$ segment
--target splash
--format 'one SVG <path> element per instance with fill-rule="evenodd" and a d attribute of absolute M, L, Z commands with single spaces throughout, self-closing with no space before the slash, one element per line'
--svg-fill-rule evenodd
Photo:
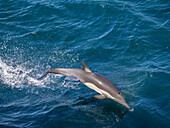
<path fill-rule="evenodd" d="M 52 75 L 51 77 L 47 76 L 47 77 L 41 80 L 36 79 L 38 78 L 42 75 L 37 69 L 41 67 L 39 65 L 33 69 L 29 69 L 22 65 L 12 66 L 14 65 L 8 65 L 7 63 L 3 62 L 1 58 L 0 59 L 0 80 L 1 80 L 3 84 L 7 84 L 9 86 L 17 88 L 20 88 L 32 86 L 46 87 L 49 88 L 49 86 L 48 85 L 52 84 L 50 83 L 55 83 L 58 81 L 55 81 L 63 76 L 59 75 Z M 74 83 L 76 82 L 70 83 L 72 82 L 67 82 L 64 80 L 61 84 L 60 86 L 62 87 L 69 88 L 77 90 L 79 89 L 78 84 L 80 83 Z M 33 72 L 39 73 L 38 74 L 34 75 L 31 75 L 32 73 Z"/>
<path fill-rule="evenodd" d="M 3 83 L 9 85 L 9 86 L 18 88 L 30 85 L 40 86 L 43 87 L 47 84 L 48 84 L 47 81 L 43 80 L 45 81 L 39 81 L 35 78 L 29 75 L 34 69 L 28 69 L 25 67 L 21 65 L 17 65 L 15 66 L 6 64 L 8 63 L 3 62 L 1 58 L 0 59 L 0 79 L 2 82 Z"/>
<path fill-rule="evenodd" d="M 44 68 L 46 64 L 43 63 L 56 63 L 60 65 L 61 61 L 58 60 L 62 60 L 66 63 L 66 59 L 70 58 L 71 62 L 76 60 L 73 59 L 79 60 L 78 59 L 76 55 L 76 57 L 69 53 L 71 51 L 65 51 L 63 54 L 61 51 L 57 51 L 51 55 L 50 55 L 46 58 L 39 56 L 39 60 L 32 58 L 33 54 L 32 53 L 38 49 L 30 46 L 29 45 L 30 49 L 24 49 L 28 46 L 25 44 L 20 45 L 14 44 L 18 46 L 8 45 L 7 46 L 8 41 L 3 41 L 5 42 L 0 42 L 0 45 L 1 43 L 0 49 L 3 55 L 0 59 L 0 82 L 7 85 L 11 87 L 20 88 L 33 86 L 44 87 L 52 89 L 63 87 L 68 88 L 74 89 L 78 89 L 77 84 L 73 83 L 66 84 L 63 80 L 62 82 L 58 81 L 61 77 L 62 76 L 52 74 L 48 75 L 48 76 L 41 80 L 37 80 L 43 73 L 46 68 Z M 55 86 L 57 84 L 60 86 Z M 45 61 L 48 60 L 47 62 Z"/>
<path fill-rule="evenodd" d="M 134 108 L 133 108 L 129 111 L 134 112 Z"/>

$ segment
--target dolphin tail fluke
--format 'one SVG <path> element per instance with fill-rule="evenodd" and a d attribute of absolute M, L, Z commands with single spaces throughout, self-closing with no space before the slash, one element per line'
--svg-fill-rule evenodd
<path fill-rule="evenodd" d="M 37 79 L 40 80 L 46 76 L 49 72 L 51 67 L 49 66 L 48 65 L 46 72 L 39 78 Z"/>

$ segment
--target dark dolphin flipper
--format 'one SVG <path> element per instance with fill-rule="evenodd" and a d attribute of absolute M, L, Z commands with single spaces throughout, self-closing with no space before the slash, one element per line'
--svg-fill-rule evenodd
<path fill-rule="evenodd" d="M 46 72 L 39 78 L 37 79 L 40 80 L 44 77 L 49 73 L 51 67 L 49 66 L 48 65 Z"/>

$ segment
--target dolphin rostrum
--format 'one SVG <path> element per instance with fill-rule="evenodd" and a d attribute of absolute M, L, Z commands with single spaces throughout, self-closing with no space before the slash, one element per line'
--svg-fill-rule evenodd
<path fill-rule="evenodd" d="M 103 76 L 99 74 L 95 73 L 92 72 L 85 63 L 85 62 L 82 61 L 83 65 L 83 68 L 81 69 L 67 69 L 63 68 L 51 69 L 47 70 L 39 79 L 39 80 L 46 76 L 49 73 L 61 74 L 67 76 L 73 76 L 79 79 L 80 83 L 81 82 L 91 89 L 96 91 L 97 92 L 101 94 L 99 95 L 94 95 L 93 97 L 97 99 L 104 99 L 108 98 L 113 100 L 121 104 L 126 107 L 131 111 L 132 111 L 132 107 L 131 109 L 129 105 L 128 105 L 124 99 L 123 95 L 121 93 L 117 87 L 109 80 Z"/>

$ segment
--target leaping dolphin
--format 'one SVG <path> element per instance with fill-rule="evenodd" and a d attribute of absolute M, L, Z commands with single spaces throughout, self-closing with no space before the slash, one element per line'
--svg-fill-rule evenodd
<path fill-rule="evenodd" d="M 103 76 L 99 74 L 92 72 L 86 64 L 82 60 L 83 66 L 83 68 L 81 69 L 67 69 L 63 68 L 51 69 L 47 70 L 38 80 L 42 79 L 44 77 L 49 73 L 60 74 L 67 76 L 73 76 L 79 79 L 81 83 L 85 84 L 86 86 L 99 93 L 101 94 L 92 96 L 97 99 L 104 99 L 108 98 L 113 100 L 121 104 L 126 107 L 131 111 L 132 111 L 132 108 L 128 105 L 124 99 L 123 95 L 121 93 L 117 87 L 109 80 Z"/>

